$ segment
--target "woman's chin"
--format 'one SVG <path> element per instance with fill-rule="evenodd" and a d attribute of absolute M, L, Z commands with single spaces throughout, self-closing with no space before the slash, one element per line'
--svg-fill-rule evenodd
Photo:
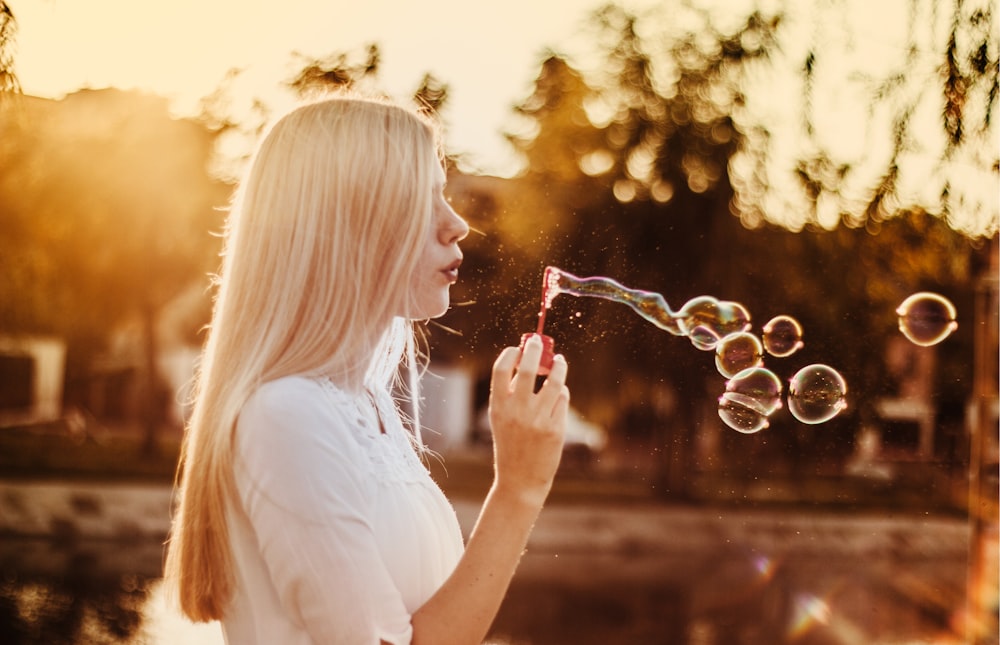
<path fill-rule="evenodd" d="M 442 316 L 449 310 L 450 304 L 450 298 L 446 297 L 437 302 L 425 302 L 411 308 L 411 313 L 404 317 L 412 320 L 424 320 L 437 318 Z"/>

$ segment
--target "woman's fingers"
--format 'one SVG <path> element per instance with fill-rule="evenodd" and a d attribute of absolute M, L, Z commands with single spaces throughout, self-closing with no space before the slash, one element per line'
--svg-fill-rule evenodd
<path fill-rule="evenodd" d="M 514 375 L 513 386 L 514 393 L 523 396 L 533 394 L 536 378 L 543 349 L 541 338 L 536 334 L 530 337 L 526 342 Z"/>
<path fill-rule="evenodd" d="M 566 386 L 567 364 L 562 354 L 554 357 L 553 364 L 540 389 L 535 391 L 536 374 L 543 351 L 541 340 L 536 334 L 525 343 L 523 350 L 513 347 L 505 348 L 494 363 L 491 384 L 491 408 L 505 417 L 513 415 L 532 425 L 538 422 L 547 425 L 552 422 L 560 423 L 564 419 L 568 409 L 569 391 Z"/>
<path fill-rule="evenodd" d="M 491 391 L 497 388 L 507 390 L 512 379 L 518 362 L 520 351 L 517 347 L 506 347 L 500 354 L 495 361 L 493 367 L 491 381 Z M 507 386 L 500 388 L 501 384 Z"/>
<path fill-rule="evenodd" d="M 561 409 L 563 414 L 568 409 L 569 391 L 565 384 L 568 368 L 565 358 L 561 354 L 554 357 L 552 366 L 547 377 L 538 393 L 541 409 L 557 419 Z"/>

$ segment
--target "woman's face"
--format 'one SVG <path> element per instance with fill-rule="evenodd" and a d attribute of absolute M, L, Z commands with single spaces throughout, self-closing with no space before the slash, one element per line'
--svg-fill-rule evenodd
<path fill-rule="evenodd" d="M 468 225 L 451 207 L 444 195 L 445 174 L 443 168 L 437 165 L 437 176 L 433 188 L 433 209 L 431 223 L 419 260 L 410 282 L 410 310 L 406 312 L 406 317 L 412 319 L 422 319 L 438 317 L 446 312 L 449 306 L 449 288 L 458 280 L 458 269 L 463 257 L 458 242 L 465 238 L 469 231 Z"/>

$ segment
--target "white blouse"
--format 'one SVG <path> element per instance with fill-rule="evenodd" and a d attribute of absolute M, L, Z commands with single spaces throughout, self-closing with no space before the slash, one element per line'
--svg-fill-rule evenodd
<path fill-rule="evenodd" d="M 231 510 L 228 521 L 235 571 L 235 593 L 222 622 L 226 642 L 232 645 L 377 644 L 380 639 L 399 645 L 411 643 L 410 617 L 451 574 L 464 549 L 461 531 L 452 507 L 420 461 L 388 392 L 355 395 L 339 389 L 328 381 L 295 376 L 268 382 L 255 392 L 241 411 L 235 437 L 235 479 L 242 507 Z"/>

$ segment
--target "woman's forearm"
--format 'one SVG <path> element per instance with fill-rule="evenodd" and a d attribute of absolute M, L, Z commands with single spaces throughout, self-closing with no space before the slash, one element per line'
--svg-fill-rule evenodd
<path fill-rule="evenodd" d="M 552 485 L 562 452 L 570 394 L 565 385 L 567 366 L 563 356 L 554 356 L 552 370 L 539 390 L 534 392 L 534 384 L 542 351 L 542 341 L 536 336 L 526 342 L 523 356 L 515 346 L 505 349 L 494 363 L 489 412 L 494 439 L 495 478 L 462 557 L 452 574 L 441 587 L 411 618 L 414 645 L 478 645 L 485 638 L 502 602 L 527 543 L 531 531 Z"/>
<path fill-rule="evenodd" d="M 502 602 L 527 543 L 531 531 L 540 511 L 544 495 L 524 495 L 515 490 L 505 490 L 494 484 L 487 497 L 464 554 L 453 573 L 435 595 L 412 616 L 413 645 L 479 645 L 485 638 Z"/>

